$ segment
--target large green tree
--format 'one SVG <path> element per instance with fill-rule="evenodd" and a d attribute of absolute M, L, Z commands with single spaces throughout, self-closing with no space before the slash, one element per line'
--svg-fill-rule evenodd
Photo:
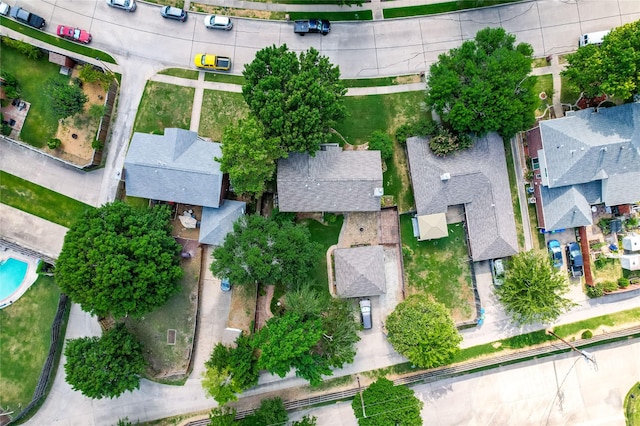
<path fill-rule="evenodd" d="M 528 324 L 542 322 L 551 322 L 574 305 L 572 301 L 562 296 L 571 290 L 565 276 L 557 271 L 551 266 L 549 258 L 546 253 L 529 251 L 517 254 L 509 260 L 505 273 L 504 284 L 496 288 L 498 298 L 515 321 L 520 324 Z"/>
<path fill-rule="evenodd" d="M 89 100 L 87 96 L 79 85 L 74 84 L 70 84 L 58 77 L 53 77 L 46 82 L 44 93 L 49 99 L 51 103 L 53 111 L 57 118 L 62 119 L 76 114 L 82 111 L 85 103 Z"/>
<path fill-rule="evenodd" d="M 64 353 L 67 359 L 65 364 L 66 380 L 74 389 L 91 398 L 98 399 L 105 397 L 117 397 L 126 391 L 131 391 L 139 388 L 140 376 L 144 369 L 145 363 L 142 352 L 143 348 L 141 343 L 130 333 L 123 324 L 119 324 L 114 328 L 109 330 L 101 337 L 87 337 L 68 340 Z"/>
<path fill-rule="evenodd" d="M 288 286 L 304 282 L 310 273 L 315 264 L 320 248 L 319 244 L 311 241 L 309 230 L 305 227 L 286 221 L 279 222 L 273 219 L 257 215 L 242 216 L 234 225 L 234 231 L 226 236 L 223 245 L 214 249 L 211 270 L 216 276 L 229 278 L 232 283 L 239 285 L 252 285 L 256 283 Z"/>
<path fill-rule="evenodd" d="M 515 36 L 507 33 L 503 28 L 486 28 L 477 32 L 475 40 L 464 41 L 461 46 L 439 56 L 438 61 L 431 66 L 427 83 L 428 87 L 427 104 L 439 114 L 447 125 L 460 134 L 473 133 L 480 136 L 492 131 L 497 131 L 502 137 L 508 137 L 533 125 L 536 96 L 534 92 L 535 77 L 527 77 L 532 69 L 532 47 L 525 43 L 515 44 Z"/>
<path fill-rule="evenodd" d="M 396 306 L 394 312 L 388 316 L 385 324 L 388 334 L 388 339 L 396 351 L 408 358 L 414 364 L 423 368 L 430 368 L 445 364 L 450 361 L 458 350 L 458 346 L 462 339 L 457 330 L 449 312 L 443 304 L 433 301 L 426 295 L 412 295 Z"/>
<path fill-rule="evenodd" d="M 121 202 L 114 202 L 95 209 L 86 210 L 66 234 L 62 250 L 56 263 L 55 275 L 57 283 L 63 292 L 67 294 L 86 311 L 102 317 L 110 313 L 117 318 L 129 315 L 139 317 L 163 304 L 180 289 L 179 281 L 182 275 L 180 264 L 180 247 L 171 235 L 171 229 L 169 225 L 170 211 L 164 207 L 156 207 L 150 210 L 139 210 Z"/>
<path fill-rule="evenodd" d="M 582 91 L 586 96 L 591 97 L 599 95 L 603 93 L 623 99 L 627 99 L 640 90 L 640 20 L 615 28 L 605 37 L 601 46 L 589 45 L 580 48 L 574 53 L 567 56 L 568 66 L 561 74 Z"/>
<path fill-rule="evenodd" d="M 276 160 L 283 156 L 280 147 L 280 142 L 278 138 L 265 138 L 264 133 L 264 126 L 253 116 L 225 128 L 222 141 L 222 158 L 215 158 L 220 164 L 221 171 L 228 174 L 235 193 L 249 195 L 257 199 L 265 191 L 267 182 L 274 178 L 276 167 Z"/>
<path fill-rule="evenodd" d="M 343 103 L 343 97 L 346 91 L 339 79 L 340 75 L 339 68 L 331 64 L 327 57 L 321 56 L 317 50 L 312 48 L 298 56 L 287 48 L 286 44 L 278 47 L 274 45 L 258 51 L 254 60 L 246 65 L 243 72 L 246 82 L 243 86 L 243 96 L 251 111 L 265 127 L 265 137 L 270 138 L 279 138 L 283 152 L 302 152 L 315 153 L 325 138 L 330 127 L 346 116 L 346 109 Z"/>
<path fill-rule="evenodd" d="M 380 378 L 363 391 L 361 395 L 356 395 L 352 402 L 352 408 L 360 426 L 387 426 L 391 425 L 404 426 L 420 426 L 423 424 L 421 416 L 421 411 L 423 404 L 414 394 L 414 391 L 404 386 L 394 386 L 392 382 L 385 378 Z"/>
<path fill-rule="evenodd" d="M 257 410 L 251 415 L 242 420 L 241 424 L 244 426 L 268 426 L 283 425 L 287 424 L 288 418 L 288 414 L 284 406 L 282 399 L 278 397 L 275 398 L 262 400 Z"/>

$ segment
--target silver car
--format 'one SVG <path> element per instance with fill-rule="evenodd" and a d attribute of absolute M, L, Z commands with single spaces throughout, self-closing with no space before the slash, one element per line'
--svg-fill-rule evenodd
<path fill-rule="evenodd" d="M 363 329 L 371 329 L 372 327 L 371 306 L 371 302 L 369 299 L 365 299 L 359 301 L 361 317 Z"/>
<path fill-rule="evenodd" d="M 213 29 L 230 30 L 234 27 L 229 17 L 217 15 L 207 15 L 204 19 L 204 23 L 207 28 Z"/>
<path fill-rule="evenodd" d="M 131 12 L 135 11 L 137 6 L 135 2 L 135 0 L 106 0 L 108 5 L 112 7 L 122 9 Z"/>

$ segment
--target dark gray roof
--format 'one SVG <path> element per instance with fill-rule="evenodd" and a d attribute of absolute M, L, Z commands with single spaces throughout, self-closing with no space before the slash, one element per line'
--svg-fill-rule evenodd
<path fill-rule="evenodd" d="M 600 182 L 591 182 L 591 183 L 576 185 L 572 185 L 559 188 L 548 188 L 543 185 L 540 189 L 545 222 L 545 227 L 548 231 L 591 225 L 592 221 L 591 205 L 601 203 L 600 194 Z"/>
<path fill-rule="evenodd" d="M 199 238 L 200 243 L 212 245 L 222 245 L 227 234 L 233 231 L 233 225 L 238 218 L 245 214 L 246 208 L 246 202 L 231 200 L 224 200 L 219 208 L 204 207 L 202 211 L 202 217 Z"/>
<path fill-rule="evenodd" d="M 356 297 L 375 296 L 386 292 L 386 284 L 384 264 L 384 252 L 382 246 L 365 246 L 361 247 L 336 249 L 334 252 L 335 276 L 335 282 L 337 294 L 341 297 Z"/>
<path fill-rule="evenodd" d="M 518 252 L 518 245 L 504 152 L 503 140 L 496 134 L 492 133 L 476 141 L 471 149 L 445 157 L 437 157 L 431 151 L 428 145 L 428 139 L 415 137 L 407 139 L 407 150 L 412 182 L 418 215 L 422 215 L 446 212 L 448 206 L 463 204 L 465 208 L 472 258 L 477 261 L 510 256 Z M 447 173 L 451 176 L 446 181 L 440 178 Z"/>
<path fill-rule="evenodd" d="M 223 177 L 219 163 L 213 159 L 222 156 L 220 144 L 200 139 L 196 132 L 174 128 L 167 128 L 164 135 L 157 135 L 134 133 L 125 161 L 126 194 L 131 196 L 218 208 Z"/>
<path fill-rule="evenodd" d="M 326 147 L 326 150 L 318 151 L 313 158 L 309 154 L 291 153 L 288 158 L 279 160 L 278 165 L 277 182 L 279 209 L 284 212 L 336 212 L 379 211 L 381 196 L 375 193 L 377 187 L 382 192 L 382 167 L 380 151 L 344 151 L 339 147 Z"/>

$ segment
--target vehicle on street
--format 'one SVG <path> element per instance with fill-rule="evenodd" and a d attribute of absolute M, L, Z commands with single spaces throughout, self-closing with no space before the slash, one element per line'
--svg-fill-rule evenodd
<path fill-rule="evenodd" d="M 194 59 L 194 65 L 199 68 L 215 70 L 228 71 L 231 67 L 231 60 L 227 57 L 210 54 L 197 54 Z"/>
<path fill-rule="evenodd" d="M 496 286 L 501 286 L 504 282 L 505 269 L 504 266 L 504 259 L 494 259 L 490 261 L 492 279 L 493 277 L 493 284 Z"/>
<path fill-rule="evenodd" d="M 558 240 L 550 240 L 547 244 L 553 266 L 557 269 L 559 269 L 562 267 L 563 263 L 562 253 L 561 246 Z"/>
<path fill-rule="evenodd" d="M 186 21 L 188 16 L 186 11 L 182 9 L 170 6 L 165 6 L 161 8 L 161 14 L 164 18 L 178 20 L 183 22 Z"/>
<path fill-rule="evenodd" d="M 35 14 L 31 13 L 24 9 L 20 7 L 13 7 L 10 11 L 10 16 L 20 22 L 38 29 L 41 29 L 45 27 L 46 23 L 45 19 Z"/>
<path fill-rule="evenodd" d="M 137 6 L 135 2 L 135 0 L 106 0 L 107 4 L 112 7 L 117 8 L 128 11 L 129 12 L 133 12 L 135 11 Z"/>
<path fill-rule="evenodd" d="M 582 277 L 584 275 L 583 268 L 583 260 L 581 250 L 579 244 L 575 242 L 571 242 L 566 246 L 566 250 L 568 266 L 569 271 L 574 278 Z"/>
<path fill-rule="evenodd" d="M 6 16 L 8 15 L 10 11 L 10 7 L 7 3 L 1 2 L 0 3 L 0 15 L 2 16 Z"/>
<path fill-rule="evenodd" d="M 86 44 L 91 43 L 92 37 L 90 33 L 82 29 L 76 28 L 70 26 L 58 25 L 57 30 L 57 35 L 63 38 L 73 41 Z"/>
<path fill-rule="evenodd" d="M 359 301 L 360 310 L 362 323 L 364 330 L 372 328 L 371 305 L 371 301 L 368 299 L 364 299 Z"/>
<path fill-rule="evenodd" d="M 605 30 L 607 31 L 602 31 L 584 34 L 580 37 L 579 42 L 579 47 L 585 46 L 591 44 L 599 45 L 602 44 L 604 37 L 609 34 L 610 30 Z"/>
<path fill-rule="evenodd" d="M 207 28 L 212 29 L 230 30 L 234 27 L 229 17 L 218 15 L 208 15 L 204 17 L 204 23 Z"/>
<path fill-rule="evenodd" d="M 221 285 L 220 287 L 223 292 L 227 292 L 231 290 L 231 286 L 230 282 L 228 278 L 223 278 L 221 281 Z"/>
<path fill-rule="evenodd" d="M 330 23 L 328 20 L 320 19 L 311 19 L 307 20 L 296 20 L 294 23 L 294 33 L 304 36 L 307 33 L 319 33 L 325 36 L 330 32 Z"/>

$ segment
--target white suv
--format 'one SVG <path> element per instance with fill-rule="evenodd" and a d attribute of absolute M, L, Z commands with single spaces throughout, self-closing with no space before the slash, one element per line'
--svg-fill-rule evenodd
<path fill-rule="evenodd" d="M 115 8 L 119 8 L 125 10 L 129 12 L 132 12 L 136 10 L 136 5 L 135 0 L 106 0 L 108 5 Z"/>
<path fill-rule="evenodd" d="M 217 15 L 207 15 L 204 19 L 204 23 L 207 28 L 214 29 L 230 30 L 234 27 L 229 17 Z"/>

